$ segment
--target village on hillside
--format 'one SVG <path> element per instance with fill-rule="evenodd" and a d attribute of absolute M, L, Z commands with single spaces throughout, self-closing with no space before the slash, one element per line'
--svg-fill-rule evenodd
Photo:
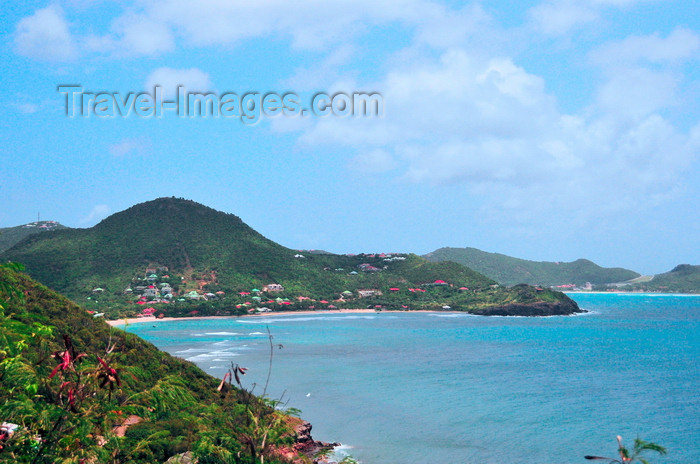
<path fill-rule="evenodd" d="M 169 266 L 153 264 L 141 270 L 119 293 L 124 304 L 132 309 L 126 311 L 127 316 L 138 318 L 181 316 L 246 314 L 290 310 L 330 310 L 348 308 L 350 303 L 355 307 L 371 307 L 378 311 L 387 308 L 386 299 L 395 300 L 397 294 L 419 295 L 424 294 L 432 288 L 451 288 L 455 285 L 439 279 L 416 286 L 377 288 L 358 288 L 354 290 L 342 290 L 333 298 L 322 299 L 307 295 L 290 294 L 280 282 L 270 282 L 258 288 L 243 288 L 233 292 L 212 289 L 220 288 L 216 271 L 197 272 L 191 271 L 181 275 L 170 272 Z M 387 263 L 406 260 L 404 256 L 380 253 L 367 255 L 375 264 L 364 262 L 351 271 L 340 268 L 324 268 L 324 271 L 345 273 L 349 276 L 356 276 L 362 273 L 380 273 L 388 266 L 378 267 L 377 259 Z M 96 304 L 114 291 L 102 287 L 94 287 L 87 299 Z M 91 314 L 101 316 L 105 313 L 99 307 L 87 311 Z M 392 309 L 410 310 L 409 304 L 393 305 Z M 438 304 L 437 309 L 450 310 L 449 304 Z M 457 292 L 469 292 L 468 287 L 456 287 Z M 306 259 L 302 253 L 294 254 L 294 259 Z M 383 299 L 369 306 L 365 301 Z"/>

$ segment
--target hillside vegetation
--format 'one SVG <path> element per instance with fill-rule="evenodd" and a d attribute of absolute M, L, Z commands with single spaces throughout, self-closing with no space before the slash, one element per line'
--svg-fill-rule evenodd
<path fill-rule="evenodd" d="M 633 271 L 621 268 L 604 268 L 586 259 L 581 259 L 571 262 L 539 262 L 520 259 L 497 253 L 490 253 L 474 248 L 441 248 L 424 256 L 428 260 L 432 262 L 452 261 L 471 268 L 487 276 L 504 285 L 513 285 L 521 283 L 550 286 L 572 284 L 581 286 L 588 282 L 595 285 L 608 283 L 621 282 L 632 279 L 641 275 Z"/>
<path fill-rule="evenodd" d="M 670 271 L 665 273 L 654 275 L 650 280 L 643 282 L 636 282 L 622 288 L 626 290 L 631 289 L 642 291 L 657 292 L 682 293 L 700 293 L 700 265 L 680 264 Z"/>
<path fill-rule="evenodd" d="M 188 452 L 199 459 L 200 464 L 251 463 L 312 463 L 296 451 L 294 430 L 302 421 L 277 411 L 265 401 L 206 374 L 193 364 L 160 351 L 140 338 L 110 327 L 103 321 L 92 317 L 70 301 L 3 264 L 0 269 L 0 421 L 18 426 L 9 437 L 0 433 L 0 462 L 5 463 L 161 463 L 173 456 Z"/>
<path fill-rule="evenodd" d="M 39 233 L 49 232 L 55 230 L 65 229 L 66 227 L 54 221 L 39 221 L 18 226 L 5 228 L 0 228 L 0 252 L 7 250 L 26 237 Z"/>
<path fill-rule="evenodd" d="M 137 205 L 109 217 L 90 229 L 69 229 L 29 237 L 1 255 L 0 258 L 23 263 L 28 273 L 44 284 L 68 296 L 88 309 L 112 317 L 130 316 L 140 313 L 143 304 L 156 314 L 175 316 L 190 314 L 243 314 L 254 308 L 288 309 L 313 309 L 371 307 L 379 309 L 442 309 L 446 307 L 478 313 L 495 306 L 538 303 L 563 304 L 556 312 L 578 309 L 565 295 L 545 290 L 529 293 L 505 289 L 492 280 L 465 266 L 452 262 L 433 263 L 413 254 L 386 255 L 382 254 L 339 255 L 302 252 L 286 248 L 267 239 L 233 215 L 217 211 L 192 201 L 173 198 L 162 198 Z M 265 292 L 269 284 L 281 285 L 278 290 Z M 159 291 L 164 287 L 168 289 L 171 299 L 165 302 L 165 291 Z"/>

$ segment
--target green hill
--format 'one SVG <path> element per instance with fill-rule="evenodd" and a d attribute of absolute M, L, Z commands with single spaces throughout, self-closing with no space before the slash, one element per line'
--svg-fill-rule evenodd
<path fill-rule="evenodd" d="M 645 282 L 631 283 L 629 287 L 633 289 L 652 292 L 687 293 L 700 293 L 700 265 L 681 264 L 677 266 L 669 272 L 655 275 L 649 280 Z"/>
<path fill-rule="evenodd" d="M 162 198 L 137 205 L 109 217 L 90 229 L 69 229 L 31 236 L 0 255 L 0 259 L 23 263 L 31 276 L 94 311 L 103 312 L 112 317 L 134 315 L 141 311 L 144 295 L 148 295 L 148 306 L 155 308 L 157 314 L 175 316 L 187 314 L 241 314 L 255 307 L 277 309 L 323 309 L 333 307 L 376 307 L 380 309 L 440 309 L 448 305 L 451 309 L 481 312 L 486 308 L 515 304 L 547 303 L 556 312 L 568 313 L 577 307 L 565 295 L 542 290 L 532 294 L 504 289 L 492 280 L 462 265 L 451 262 L 432 263 L 413 254 L 376 254 L 342 255 L 305 253 L 286 248 L 265 238 L 233 215 L 217 211 L 192 201 L 173 198 Z M 163 286 L 171 290 L 172 303 L 163 303 Z M 266 291 L 266 286 L 271 284 L 282 286 Z"/>
<path fill-rule="evenodd" d="M 26 237 L 35 234 L 55 230 L 65 229 L 66 227 L 55 221 L 39 221 L 14 227 L 4 228 L 0 228 L 0 253 L 8 249 Z"/>
<path fill-rule="evenodd" d="M 266 463 L 292 463 L 291 458 L 282 457 L 282 448 L 290 456 L 324 446 L 316 441 L 306 448 L 295 442 L 296 430 L 308 429 L 308 424 L 283 414 L 245 391 L 207 375 L 193 364 L 160 351 L 151 344 L 91 316 L 67 299 L 5 265 L 0 267 L 0 421 L 19 426 L 9 437 L 0 434 L 0 463 L 47 463 L 59 462 L 159 464 L 178 454 L 194 452 L 200 464 L 241 463 L 263 462 L 258 458 L 264 454 Z M 299 462 L 312 463 L 309 458 L 300 458 Z"/>
<path fill-rule="evenodd" d="M 594 285 L 626 281 L 639 276 L 636 272 L 620 268 L 603 268 L 588 260 L 582 259 L 566 263 L 532 261 L 511 257 L 503 254 L 486 252 L 473 248 L 441 248 L 424 256 L 427 260 L 434 262 L 453 261 L 473 269 L 491 278 L 504 285 L 513 285 L 521 283 L 550 286 L 572 284 L 581 286 L 588 282 Z"/>

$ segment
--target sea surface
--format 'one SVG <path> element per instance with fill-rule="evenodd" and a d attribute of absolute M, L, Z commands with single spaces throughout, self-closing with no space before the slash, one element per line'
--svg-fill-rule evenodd
<path fill-rule="evenodd" d="M 584 454 L 615 456 L 617 434 L 630 445 L 636 436 L 668 447 L 668 456 L 649 455 L 652 463 L 700 463 L 700 296 L 645 294 L 571 294 L 581 307 L 592 312 L 580 316 L 539 318 L 485 317 L 448 313 L 418 313 L 322 314 L 140 323 L 125 328 L 173 354 L 192 361 L 208 372 L 221 378 L 233 362 L 250 369 L 242 382 L 260 395 L 266 382 L 270 358 L 269 328 L 274 346 L 267 396 L 288 401 L 287 406 L 301 409 L 303 418 L 311 422 L 315 439 L 343 442 L 338 454 L 348 453 L 365 464 L 585 463 Z"/>

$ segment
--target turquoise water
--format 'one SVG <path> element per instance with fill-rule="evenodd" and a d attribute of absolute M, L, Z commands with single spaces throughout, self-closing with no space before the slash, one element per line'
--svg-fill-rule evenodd
<path fill-rule="evenodd" d="M 700 296 L 577 294 L 571 296 L 592 314 L 572 317 L 528 318 L 482 317 L 459 314 L 432 313 L 324 314 L 132 324 L 128 329 L 172 354 L 191 360 L 211 374 L 221 377 L 232 361 L 251 369 L 242 380 L 261 394 L 270 360 L 266 328 L 284 348 L 275 350 L 268 396 L 284 398 L 313 424 L 315 439 L 343 442 L 342 452 L 348 452 L 365 464 L 582 463 L 586 454 L 615 455 L 615 436 L 619 434 L 629 443 L 636 437 L 658 442 L 670 449 L 667 458 L 651 456 L 653 463 L 700 463 Z"/>

